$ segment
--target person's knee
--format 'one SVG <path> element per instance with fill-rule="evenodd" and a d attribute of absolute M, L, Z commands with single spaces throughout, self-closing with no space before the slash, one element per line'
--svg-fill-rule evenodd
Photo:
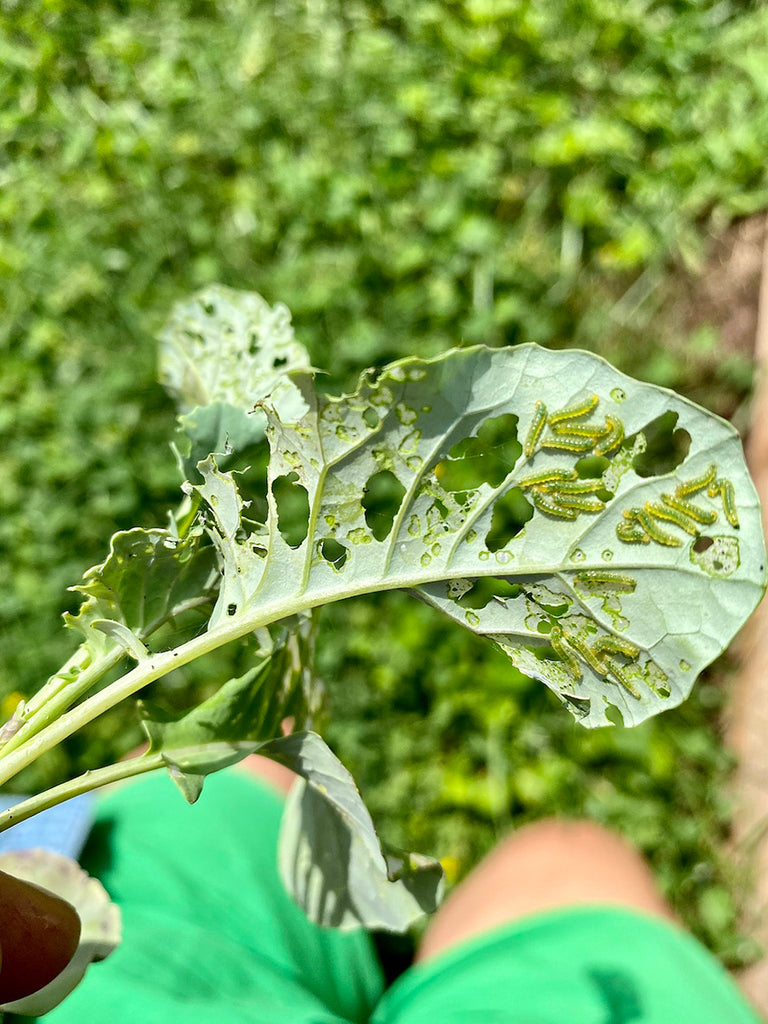
<path fill-rule="evenodd" d="M 645 912 L 671 917 L 672 913 L 657 890 L 652 874 L 640 855 L 620 836 L 593 822 L 552 818 L 522 827 L 502 841 L 453 892 L 430 925 L 419 952 L 420 959 L 432 955 L 447 946 L 513 920 L 538 912 L 582 904 L 607 904 L 629 906 Z"/>
<path fill-rule="evenodd" d="M 495 849 L 521 849 L 528 847 L 551 850 L 553 854 L 567 856 L 575 848 L 586 852 L 604 847 L 619 844 L 626 845 L 623 840 L 604 826 L 588 820 L 551 817 L 526 825 L 508 835 Z"/>
<path fill-rule="evenodd" d="M 577 863 L 588 872 L 594 866 L 600 865 L 601 871 L 607 863 L 642 871 L 648 871 L 639 853 L 620 835 L 597 823 L 588 820 L 559 818 L 553 817 L 529 824 L 514 832 L 499 843 L 489 857 L 509 861 L 510 869 L 517 871 L 530 860 L 530 869 L 537 870 L 543 863 L 554 864 L 562 862 L 564 868 L 572 870 Z"/>

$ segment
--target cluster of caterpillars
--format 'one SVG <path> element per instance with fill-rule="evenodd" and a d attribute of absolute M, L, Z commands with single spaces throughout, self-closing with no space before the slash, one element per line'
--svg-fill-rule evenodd
<path fill-rule="evenodd" d="M 641 699 L 637 689 L 628 667 L 621 659 L 636 662 L 640 652 L 635 644 L 623 637 L 612 635 L 599 636 L 590 642 L 567 630 L 559 623 L 555 622 L 552 626 L 549 639 L 553 649 L 579 681 L 583 677 L 578 660 L 579 656 L 601 678 L 611 677 L 623 686 L 634 698 Z M 637 583 L 633 577 L 606 570 L 585 570 L 574 575 L 574 583 L 578 589 L 587 593 L 602 596 L 634 593 Z"/>
<path fill-rule="evenodd" d="M 708 497 L 721 500 L 726 520 L 735 528 L 739 527 L 734 488 L 729 480 L 717 477 L 717 465 L 712 464 L 699 477 L 678 484 L 673 494 L 662 493 L 659 499 L 646 501 L 643 506 L 626 509 L 616 531 L 618 538 L 625 543 L 655 543 L 669 547 L 679 547 L 684 542 L 668 528 L 674 525 L 696 538 L 702 527 L 714 523 L 718 517 L 718 512 L 694 503 L 692 497 L 706 490 Z M 624 426 L 620 418 L 607 414 L 603 424 L 585 422 L 599 405 L 599 397 L 594 393 L 579 401 L 549 414 L 544 402 L 536 400 L 533 416 L 523 446 L 524 455 L 529 460 L 538 450 L 555 451 L 584 456 L 591 455 L 606 456 L 616 451 L 623 443 L 625 436 Z M 518 483 L 522 491 L 527 491 L 536 509 L 552 517 L 574 521 L 580 514 L 599 514 L 606 506 L 599 495 L 606 490 L 601 479 L 581 479 L 574 469 L 553 468 L 526 475 Z"/>
<path fill-rule="evenodd" d="M 536 509 L 552 516 L 573 521 L 580 513 L 595 514 L 601 512 L 605 507 L 605 503 L 598 497 L 598 493 L 606 489 L 601 479 L 580 479 L 575 470 L 553 468 L 521 478 L 517 485 L 524 491 L 530 492 L 530 497 Z"/>
<path fill-rule="evenodd" d="M 567 633 L 559 623 L 553 623 L 549 637 L 551 647 L 576 678 L 580 682 L 583 676 L 578 658 L 580 658 L 597 674 L 603 678 L 611 677 L 619 683 L 636 699 L 640 699 L 640 694 L 631 677 L 626 664 L 619 660 L 619 656 L 634 662 L 640 653 L 638 647 L 625 638 L 608 635 L 599 636 L 591 644 L 571 633 Z"/>
<path fill-rule="evenodd" d="M 608 414 L 603 425 L 583 422 L 597 407 L 600 399 L 593 393 L 583 400 L 548 414 L 546 406 L 541 400 L 535 403 L 534 414 L 522 448 L 527 459 L 540 449 L 579 455 L 606 455 L 616 450 L 624 440 L 624 427 L 622 421 Z M 540 511 L 557 518 L 575 520 L 580 513 L 595 514 L 602 512 L 606 504 L 597 496 L 605 487 L 599 479 L 580 479 L 576 471 L 557 468 L 538 472 L 522 478 L 519 482 L 521 489 L 529 492 L 534 506 Z"/>
<path fill-rule="evenodd" d="M 620 419 L 608 414 L 603 424 L 581 422 L 595 411 L 599 403 L 599 396 L 592 394 L 581 401 L 548 414 L 546 404 L 539 400 L 535 404 L 533 417 L 522 448 L 527 459 L 539 449 L 585 455 L 591 453 L 597 455 L 607 455 L 619 448 L 624 439 L 624 426 Z"/>
<path fill-rule="evenodd" d="M 679 484 L 673 494 L 662 494 L 659 501 L 646 501 L 642 507 L 633 507 L 623 511 L 623 521 L 618 524 L 616 530 L 618 538 L 626 543 L 638 543 L 647 544 L 653 542 L 669 547 L 680 547 L 683 542 L 678 535 L 673 534 L 666 528 L 667 524 L 675 525 L 693 537 L 698 537 L 702 526 L 710 525 L 718 519 L 718 513 L 713 509 L 703 508 L 690 499 L 704 490 L 710 498 L 720 498 L 726 519 L 733 528 L 740 528 L 733 485 L 728 479 L 718 478 L 716 464 L 711 464 L 704 473 L 697 477 Z"/>

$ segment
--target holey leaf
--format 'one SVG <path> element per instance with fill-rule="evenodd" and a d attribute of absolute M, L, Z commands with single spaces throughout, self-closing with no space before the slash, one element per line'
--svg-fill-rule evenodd
<path fill-rule="evenodd" d="M 283 723 L 288 719 L 296 730 L 311 729 L 322 706 L 323 686 L 312 674 L 314 631 L 311 615 L 300 616 L 287 628 L 276 628 L 276 638 L 269 637 L 271 650 L 260 648 L 254 655 L 254 664 L 243 676 L 228 680 L 203 702 L 180 716 L 171 716 L 146 700 L 140 703 L 142 723 L 150 742 L 150 752 L 162 754 L 172 779 L 190 803 L 199 797 L 206 776 L 243 758 L 266 742 L 281 736 Z"/>
<path fill-rule="evenodd" d="M 270 448 L 267 524 L 250 524 L 233 476 L 220 471 L 212 457 L 197 465 L 205 482 L 198 488 L 221 563 L 222 583 L 210 630 L 241 616 L 258 623 L 339 599 L 383 589 L 406 588 L 503 649 L 518 668 L 548 685 L 587 726 L 606 725 L 609 705 L 617 708 L 628 725 L 683 701 L 699 672 L 722 651 L 759 601 L 764 589 L 765 553 L 758 501 L 746 469 L 739 438 L 728 424 L 666 390 L 626 378 L 601 359 L 584 352 L 554 352 L 526 345 L 510 349 L 468 348 L 427 361 L 405 360 L 362 378 L 355 395 L 317 398 L 309 375 L 295 377 L 309 409 L 301 419 L 286 423 L 266 404 Z"/>
<path fill-rule="evenodd" d="M 385 928 L 403 932 L 424 914 L 435 910 L 442 888 L 442 871 L 437 861 L 415 854 L 392 856 L 382 848 L 371 819 L 349 773 L 316 733 L 309 731 L 319 695 L 305 668 L 311 656 L 312 628 L 305 617 L 280 639 L 273 653 L 240 678 L 228 681 L 202 704 L 174 720 L 145 702 L 142 706 L 143 725 L 150 740 L 150 753 L 161 753 L 175 784 L 190 803 L 199 797 L 206 776 L 256 752 L 276 760 L 302 776 L 306 783 L 294 787 L 283 814 L 279 848 L 280 870 L 287 888 L 312 919 L 323 926 Z M 281 736 L 281 723 L 288 715 L 299 731 L 289 736 Z"/>
<path fill-rule="evenodd" d="M 177 303 L 160 336 L 160 378 L 165 387 L 174 395 L 182 412 L 220 402 L 238 408 L 252 408 L 256 398 L 269 395 L 275 408 L 287 405 L 300 412 L 305 408 L 298 392 L 286 373 L 291 370 L 310 368 L 305 347 L 295 340 L 289 309 L 280 303 L 272 307 L 258 294 L 234 290 L 221 285 L 211 285 L 183 302 Z"/>
<path fill-rule="evenodd" d="M 277 739 L 259 751 L 287 766 L 303 778 L 292 787 L 283 815 L 278 846 L 278 866 L 284 885 L 311 919 L 322 926 L 349 930 L 362 927 L 403 933 L 425 915 L 434 912 L 442 896 L 444 878 L 440 863 L 430 857 L 409 853 L 392 854 L 383 848 L 373 823 L 350 774 L 318 735 L 308 732 Z"/>
<path fill-rule="evenodd" d="M 258 294 L 239 291 L 219 285 L 210 285 L 185 301 L 176 304 L 160 335 L 160 380 L 176 401 L 180 411 L 176 447 L 184 473 L 188 478 L 197 462 L 211 452 L 228 453 L 243 451 L 264 438 L 265 416 L 254 404 L 266 397 L 284 421 L 300 417 L 308 409 L 300 391 L 290 378 L 290 372 L 311 367 L 305 348 L 295 340 L 288 308 L 279 303 L 272 307 Z"/>
<path fill-rule="evenodd" d="M 110 552 L 105 562 L 88 570 L 83 582 L 71 588 L 85 598 L 76 615 L 65 615 L 66 624 L 82 633 L 92 654 L 98 656 L 111 646 L 121 647 L 138 661 L 145 654 L 147 642 L 164 627 L 175 627 L 174 634 L 185 627 L 188 617 L 193 616 L 195 622 L 213 600 L 216 571 L 211 549 L 198 529 L 181 538 L 164 529 L 136 529 L 116 533 L 111 540 Z M 164 644 L 170 640 L 164 635 Z"/>

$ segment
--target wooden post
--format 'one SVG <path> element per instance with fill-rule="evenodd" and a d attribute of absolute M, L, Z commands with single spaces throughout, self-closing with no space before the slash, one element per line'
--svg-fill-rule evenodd
<path fill-rule="evenodd" d="M 768 602 L 764 599 L 739 637 L 735 648 L 739 663 L 727 724 L 727 740 L 739 760 L 733 786 L 736 805 L 735 831 L 736 855 L 744 869 L 746 882 L 753 887 L 743 925 L 763 946 L 764 954 L 760 961 L 742 973 L 739 979 L 742 990 L 764 1016 L 768 1016 Z M 752 406 L 750 432 L 746 450 L 748 464 L 762 502 L 764 530 L 768 536 L 768 220 L 764 219 L 762 271 L 755 345 L 755 387 Z"/>

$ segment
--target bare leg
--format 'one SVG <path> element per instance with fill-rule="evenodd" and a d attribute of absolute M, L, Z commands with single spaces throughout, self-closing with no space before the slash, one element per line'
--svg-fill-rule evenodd
<path fill-rule="evenodd" d="M 581 904 L 609 904 L 629 907 L 674 920 L 674 914 L 659 893 L 649 869 L 639 854 L 622 839 L 598 825 L 589 822 L 547 819 L 523 828 L 499 844 L 450 895 L 431 921 L 417 953 L 417 960 L 427 959 L 455 944 L 513 920 L 535 912 Z"/>

